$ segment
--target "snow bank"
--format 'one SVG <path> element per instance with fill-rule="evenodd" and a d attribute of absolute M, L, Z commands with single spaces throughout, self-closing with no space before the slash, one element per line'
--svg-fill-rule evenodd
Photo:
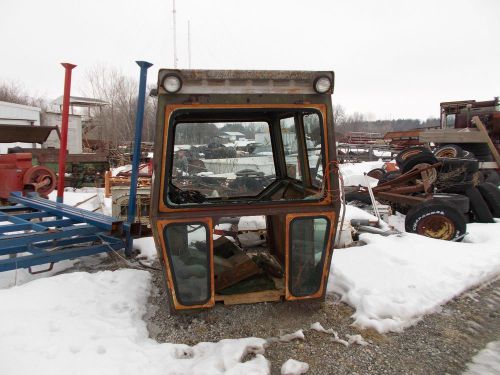
<path fill-rule="evenodd" d="M 475 224 L 468 224 L 469 234 L 462 243 L 448 242 L 406 233 L 399 236 L 382 237 L 378 235 L 364 234 L 360 237 L 368 245 L 334 250 L 328 290 L 341 294 L 342 300 L 354 307 L 356 311 L 353 316 L 355 325 L 366 328 L 373 328 L 380 332 L 397 331 L 414 324 L 425 314 L 439 311 L 441 305 L 468 289 L 500 274 L 500 248 L 497 234 L 500 230 L 500 223 L 490 224 Z"/>
<path fill-rule="evenodd" d="M 0 346 L 2 353 L 0 364 L 0 374 L 12 375 L 34 373 L 41 374 L 121 374 L 269 374 L 269 362 L 263 357 L 265 340 L 257 338 L 248 338 L 236 340 L 225 340 L 215 343 L 200 343 L 192 347 L 180 344 L 159 344 L 149 338 L 145 322 L 141 318 L 144 313 L 150 286 L 150 276 L 148 272 L 128 269 L 113 272 L 107 271 L 93 274 L 83 273 L 72 273 L 36 280 L 23 286 L 0 290 Z M 244 363 L 240 362 L 244 355 L 250 352 L 256 353 L 254 358 Z"/>
<path fill-rule="evenodd" d="M 480 351 L 477 355 L 472 358 L 472 363 L 469 364 L 467 371 L 464 372 L 465 375 L 492 375 L 500 373 L 500 341 L 495 341 L 487 344 L 486 348 Z"/>
<path fill-rule="evenodd" d="M 357 163 L 348 163 L 340 164 L 340 172 L 344 180 L 344 186 L 356 186 L 360 185 L 365 186 L 366 184 L 364 174 L 372 170 L 377 168 L 381 168 L 385 163 L 381 160 L 377 161 Z M 378 181 L 379 180 L 367 176 L 371 186 L 376 186 Z"/>

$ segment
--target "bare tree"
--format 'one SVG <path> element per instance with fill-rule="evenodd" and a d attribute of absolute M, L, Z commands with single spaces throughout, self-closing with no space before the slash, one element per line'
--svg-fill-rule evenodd
<path fill-rule="evenodd" d="M 100 99 L 110 104 L 94 114 L 99 120 L 104 128 L 103 135 L 104 140 L 108 141 L 112 144 L 117 145 L 121 143 L 130 142 L 134 139 L 138 89 L 138 84 L 136 80 L 126 76 L 117 69 L 101 65 L 97 65 L 87 71 L 87 87 L 84 89 L 85 95 Z M 151 141 L 154 139 L 154 121 L 156 109 L 156 99 L 147 96 L 145 111 L 145 120 L 143 132 L 143 141 Z"/>
<path fill-rule="evenodd" d="M 0 101 L 2 101 L 19 104 L 40 107 L 44 110 L 47 106 L 47 100 L 42 97 L 35 97 L 28 95 L 24 89 L 23 89 L 21 84 L 16 84 L 12 82 L 0 82 Z"/>

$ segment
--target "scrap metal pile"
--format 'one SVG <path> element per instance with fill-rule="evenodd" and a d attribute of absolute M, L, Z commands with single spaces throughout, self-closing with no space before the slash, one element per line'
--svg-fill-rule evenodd
<path fill-rule="evenodd" d="M 368 176 L 378 179 L 377 186 L 372 188 L 373 195 L 379 202 L 388 204 L 395 210 L 406 214 L 405 223 L 406 231 L 446 240 L 460 241 L 465 236 L 467 222 L 493 223 L 495 217 L 500 217 L 500 176 L 495 170 L 480 170 L 478 160 L 474 154 L 456 145 L 447 145 L 433 150 L 424 146 L 410 147 L 400 152 L 395 159 L 397 170 L 388 172 L 385 167 L 369 171 Z M 348 201 L 361 201 L 372 205 L 368 187 L 356 187 L 345 194 Z"/>

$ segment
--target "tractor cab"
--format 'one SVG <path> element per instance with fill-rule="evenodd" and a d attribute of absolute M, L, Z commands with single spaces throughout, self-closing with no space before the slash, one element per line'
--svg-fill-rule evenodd
<path fill-rule="evenodd" d="M 154 161 L 155 165 L 151 211 L 152 226 L 156 245 L 164 273 L 171 310 L 212 308 L 216 302 L 231 304 L 286 300 L 310 300 L 324 298 L 340 206 L 331 98 L 334 82 L 334 72 L 278 71 L 226 71 L 161 69 L 158 78 L 158 107 Z"/>

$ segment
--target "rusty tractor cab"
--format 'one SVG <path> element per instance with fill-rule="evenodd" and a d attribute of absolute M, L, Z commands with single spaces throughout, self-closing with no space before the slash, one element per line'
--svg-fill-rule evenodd
<path fill-rule="evenodd" d="M 222 71 L 161 69 L 158 78 L 158 107 L 155 152 L 155 167 L 151 208 L 152 227 L 165 278 L 171 311 L 211 308 L 218 301 L 230 304 L 285 300 L 316 300 L 324 298 L 340 206 L 331 99 L 334 80 L 334 72 L 274 71 Z"/>

